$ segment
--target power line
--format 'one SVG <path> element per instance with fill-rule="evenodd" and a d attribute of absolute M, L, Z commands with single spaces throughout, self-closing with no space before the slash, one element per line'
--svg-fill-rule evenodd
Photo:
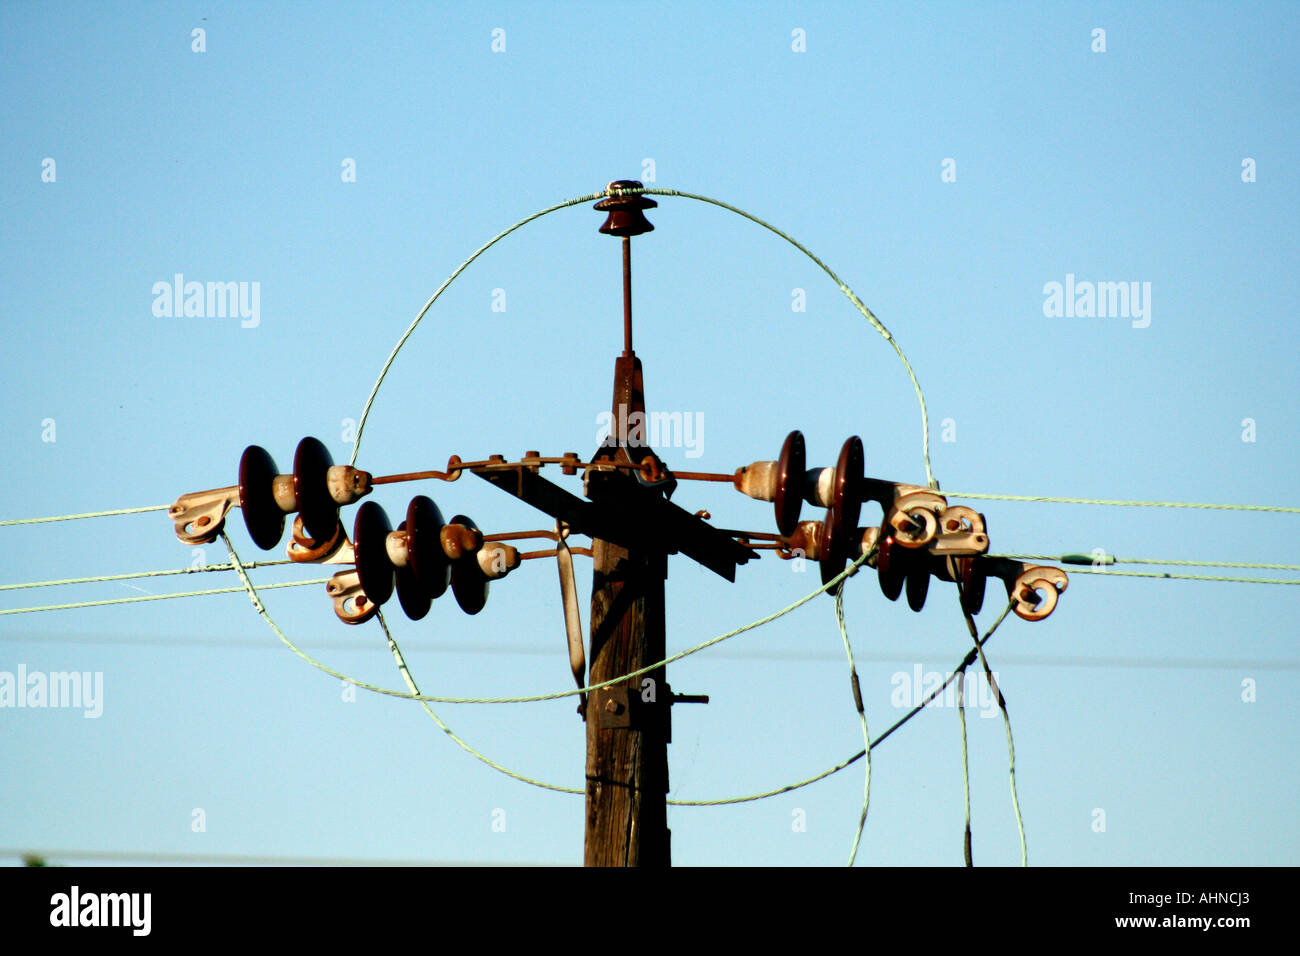
<path fill-rule="evenodd" d="M 1072 573 L 1153 579 L 1270 585 L 1300 585 L 1300 579 L 1257 578 L 1221 575 L 1203 575 L 1160 572 L 1127 571 L 1078 567 Z M 0 615 L 10 615 L 212 595 L 238 593 L 245 590 L 242 586 L 163 594 L 35 606 L 0 610 Z M 92 582 L 101 582 L 197 572 L 234 570 L 233 565 L 219 565 L 211 567 L 178 569 L 1 585 L 0 590 L 7 590 Z M 1290 565 L 1242 564 L 1164 560 L 1159 562 L 1131 560 L 1127 563 L 1156 563 L 1204 566 L 1287 568 L 1299 567 Z M 269 589 L 328 583 L 328 579 L 313 579 L 302 581 L 273 583 L 260 586 Z M 1024 558 L 1062 561 L 1063 557 L 1049 557 L 1026 555 L 990 555 L 992 557 Z M 288 560 L 254 563 L 246 567 L 269 566 L 296 563 Z"/>
<path fill-rule="evenodd" d="M 987 555 L 991 557 L 1001 557 L 1017 560 L 1043 560 L 1073 565 L 1094 566 L 1106 566 L 1118 564 L 1160 565 L 1217 568 L 1259 569 L 1274 570 L 1300 571 L 1300 564 L 1288 564 L 1172 559 L 1124 558 L 1102 552 L 1092 553 L 1052 555 L 1010 553 L 999 555 Z"/>
<path fill-rule="evenodd" d="M 1119 507 L 1139 507 L 1281 513 L 1300 514 L 1300 507 L 1275 505 L 1139 500 L 1033 495 L 1019 495 L 945 491 L 941 492 L 945 497 L 1016 502 L 1055 503 Z M 169 504 L 42 517 L 0 520 L 0 527 L 36 524 L 169 510 Z M 359 447 L 360 429 L 355 446 Z M 422 312 L 416 319 L 416 323 L 424 316 Z M 407 333 L 414 332 L 414 322 Z M 1233 566 L 1217 563 L 1213 566 Z M 405 336 L 399 342 L 399 347 L 405 340 Z M 395 358 L 396 348 L 390 359 Z"/>
<path fill-rule="evenodd" d="M 243 586 L 153 595 L 145 595 L 129 597 L 18 608 L 0 610 L 0 616 L 59 610 L 63 610 L 181 598 L 244 592 Z M 330 579 L 321 578 L 301 581 L 280 582 L 260 585 L 262 589 L 269 589 L 327 584 Z"/>
<path fill-rule="evenodd" d="M 570 864 L 464 861 L 417 859 L 332 857 L 259 854 L 199 854 L 149 851 L 119 851 L 63 849 L 0 848 L 0 858 L 16 858 L 24 861 L 34 858 L 46 861 L 87 861 L 155 863 L 162 865 L 187 864 L 245 866 L 255 865 L 278 866 L 297 866 L 420 867 L 431 866 L 464 867 L 487 866 L 561 866 Z"/>
<path fill-rule="evenodd" d="M 1300 659 L 1218 658 L 1192 658 L 1022 654 L 1006 653 L 998 657 L 1006 665 L 1041 667 L 1156 670 L 1164 669 L 1286 671 L 1300 670 Z M 141 637 L 120 635 L 19 633 L 7 634 L 0 632 L 0 644 L 64 644 L 98 646 L 245 649 L 282 651 L 277 644 L 257 638 L 220 637 L 209 639 L 190 639 L 158 635 Z M 534 656 L 554 657 L 554 648 L 523 644 L 466 642 L 441 643 L 434 646 L 415 646 L 402 649 L 405 655 L 434 654 Z M 720 648 L 711 653 L 713 657 L 732 660 L 777 661 L 800 663 L 844 663 L 843 655 L 809 649 L 735 650 Z M 854 652 L 858 662 L 914 664 L 939 657 L 951 651 L 940 649 L 919 649 L 913 652 Z M 374 651 L 377 646 L 373 640 L 320 640 L 312 645 L 315 650 L 348 651 Z"/>
<path fill-rule="evenodd" d="M 0 526 L 23 525 L 121 515 L 134 514 L 157 511 L 167 511 L 170 506 L 164 505 L 138 507 L 45 517 L 0 520 Z"/>
<path fill-rule="evenodd" d="M 1116 577 L 1132 577 L 1139 578 L 1212 582 L 1275 585 L 1300 585 L 1300 579 L 1287 579 L 1253 578 L 1230 576 L 1183 574 L 1179 573 L 1112 570 L 1101 568 L 1073 568 L 1069 573 L 1091 574 Z"/>
<path fill-rule="evenodd" d="M 110 582 L 164 576 L 227 571 L 234 571 L 233 564 L 219 564 L 175 569 L 169 569 L 40 581 L 8 584 L 0 584 L 0 590 L 9 590 L 91 583 Z M 288 559 L 252 562 L 245 565 L 246 568 L 280 566 L 298 563 Z"/>
<path fill-rule="evenodd" d="M 1166 501 L 1102 499 L 1075 497 L 1016 495 L 943 491 L 945 497 L 1023 502 L 1061 503 L 1121 507 L 1146 507 L 1287 513 L 1300 514 L 1300 507 L 1245 504 L 1230 504 Z"/>

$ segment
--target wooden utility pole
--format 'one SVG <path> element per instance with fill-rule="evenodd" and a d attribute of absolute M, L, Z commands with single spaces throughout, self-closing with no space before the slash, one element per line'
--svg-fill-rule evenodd
<path fill-rule="evenodd" d="M 670 500 L 678 480 L 648 444 L 642 367 L 632 348 L 630 237 L 653 230 L 642 211 L 657 206 L 635 181 L 616 181 L 595 208 L 609 213 L 600 231 L 622 240 L 624 291 L 624 350 L 615 363 L 611 434 L 584 472 L 585 501 L 543 478 L 535 466 L 493 467 L 493 461 L 470 468 L 476 475 L 555 518 L 560 525 L 591 538 L 594 563 L 588 684 L 601 684 L 665 659 L 664 592 L 668 555 L 680 553 L 731 582 L 738 566 L 759 556 L 747 545 Z M 592 692 L 582 710 L 587 724 L 585 862 L 592 866 L 670 866 L 670 838 L 666 823 L 667 745 L 671 740 L 671 706 L 675 703 L 708 703 L 708 696 L 673 694 L 662 667 Z M 581 684 L 583 653 L 571 646 L 576 676 Z"/>
<path fill-rule="evenodd" d="M 593 692 L 587 705 L 586 826 L 584 861 L 587 866 L 670 866 L 665 800 L 668 788 L 667 749 L 671 699 L 663 667 L 622 683 Z M 667 555 L 650 543 L 626 546 L 597 537 L 593 542 L 594 569 L 591 618 L 589 683 L 596 684 L 643 668 L 666 657 L 664 595 Z M 627 507 L 663 492 L 638 486 L 637 479 L 625 473 L 605 472 L 588 475 L 588 494 L 594 500 Z M 627 434 L 618 435 L 620 403 L 624 424 L 638 408 L 644 415 L 640 362 L 627 353 L 619 358 L 615 392 L 615 437 L 626 440 Z M 637 450 L 619 443 L 615 456 Z"/>
<path fill-rule="evenodd" d="M 584 861 L 587 866 L 670 866 L 669 834 L 666 821 L 667 765 L 670 696 L 662 668 L 592 693 L 587 708 L 586 813 Z M 595 684 L 632 672 L 665 658 L 664 586 L 668 555 L 654 544 L 658 536 L 639 536 L 635 542 L 621 543 L 594 537 L 589 683 Z M 595 206 L 609 215 L 600 232 L 622 238 L 625 348 L 616 361 L 610 437 L 595 458 L 634 465 L 654 455 L 645 440 L 645 404 L 642 367 L 632 348 L 630 237 L 653 230 L 642 211 L 658 204 L 643 195 L 613 196 Z M 593 471 L 587 475 L 587 497 L 630 517 L 652 498 L 663 499 L 664 487 L 649 487 L 628 471 Z"/>

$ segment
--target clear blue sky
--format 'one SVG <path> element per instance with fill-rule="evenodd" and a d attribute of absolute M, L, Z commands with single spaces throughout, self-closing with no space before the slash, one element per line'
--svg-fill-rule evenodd
<path fill-rule="evenodd" d="M 911 358 L 931 406 L 934 470 L 946 490 L 1293 505 L 1297 473 L 1297 12 L 1292 4 L 454 4 L 24 4 L 0 6 L 0 309 L 8 336 L 0 433 L 8 467 L 0 519 L 169 503 L 181 493 L 234 483 L 243 446 L 263 444 L 287 470 L 298 439 L 314 434 L 346 461 L 347 434 L 389 349 L 430 293 L 481 242 L 522 216 L 622 177 L 715 196 L 763 216 L 815 249 L 887 324 Z M 515 783 L 463 754 L 412 702 L 356 695 L 285 651 L 241 594 L 0 617 L 0 671 L 103 673 L 103 712 L 0 709 L 0 847 L 159 854 L 580 863 L 583 800 Z M 1048 622 L 1007 621 L 988 648 L 1010 703 L 1031 864 L 1294 864 L 1297 860 L 1298 588 L 1076 576 Z M 662 198 L 653 234 L 635 241 L 637 339 L 651 408 L 703 416 L 701 456 L 660 450 L 678 468 L 723 471 L 776 454 L 788 429 L 803 429 L 813 464 L 828 464 L 848 434 L 862 436 L 870 475 L 923 483 L 917 401 L 893 353 L 816 268 L 770 234 L 710 206 Z M 358 464 L 378 474 L 442 466 L 450 455 L 591 452 L 621 341 L 618 245 L 596 232 L 601 216 L 582 206 L 552 215 L 501 243 L 453 284 L 402 353 L 375 405 Z M 673 796 L 700 800 L 765 790 L 815 774 L 859 750 L 862 743 L 830 600 L 821 598 L 789 617 L 671 667 L 673 687 L 713 701 L 676 709 L 670 757 Z M 486 612 L 468 619 L 447 599 L 422 622 L 389 617 L 426 692 L 464 696 L 544 693 L 570 687 L 555 571 L 537 560 L 494 587 Z M 986 514 L 994 551 L 1296 563 L 1297 516 L 970 501 Z M 860 864 L 960 864 L 962 793 L 956 712 L 942 707 L 921 714 L 877 751 Z M 862 763 L 810 788 L 739 808 L 669 810 L 677 864 L 842 864 L 861 804 Z M 873 735 L 897 719 L 896 675 L 948 671 L 970 646 L 951 586 L 934 586 L 923 614 L 886 600 L 866 573 L 853 580 L 845 603 Z M 185 566 L 196 558 L 157 513 L 0 529 L 0 584 Z M 549 704 L 437 707 L 456 732 L 501 764 L 561 785 L 582 785 L 584 731 L 569 699 Z M 678 557 L 668 579 L 669 646 L 676 651 L 794 601 L 818 582 L 768 555 L 730 585 Z M 291 637 L 336 669 L 390 687 L 402 686 L 377 625 L 342 626 L 321 587 L 268 591 L 266 604 Z M 968 714 L 976 864 L 1018 863 L 1002 721 Z M 387 486 L 373 495 L 395 519 L 417 491 L 495 531 L 547 526 L 530 510 L 471 476 L 457 483 Z M 188 280 L 259 283 L 258 321 L 156 316 L 153 286 L 180 273 Z M 1146 319 L 1045 315 L 1045 286 L 1069 281 L 1150 283 Z M 232 585 L 229 573 L 0 592 L 0 609 Z M 675 500 L 725 526 L 772 530 L 771 508 L 718 485 L 690 485 Z M 261 582 L 324 576 L 306 566 L 257 572 Z M 231 532 L 244 560 L 270 556 L 252 546 L 235 512 Z M 1001 610 L 994 584 L 981 623 Z"/>

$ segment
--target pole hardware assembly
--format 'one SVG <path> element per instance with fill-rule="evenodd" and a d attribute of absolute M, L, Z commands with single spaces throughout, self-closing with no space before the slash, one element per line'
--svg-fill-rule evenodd
<path fill-rule="evenodd" d="M 845 440 L 833 465 L 809 469 L 803 433 L 789 432 L 776 460 L 754 462 L 727 474 L 674 471 L 645 440 L 645 371 L 633 348 L 631 240 L 655 230 L 644 214 L 658 205 L 636 180 L 611 181 L 594 208 L 607 216 L 598 231 L 620 240 L 623 283 L 623 348 L 614 361 L 611 432 L 589 459 L 572 452 L 547 457 L 532 449 L 515 461 L 499 454 L 468 461 L 452 454 L 444 468 L 381 476 L 333 462 L 324 444 L 310 436 L 298 443 L 292 473 L 282 475 L 268 452 L 254 444 L 243 450 L 235 486 L 181 495 L 168 511 L 177 538 L 188 545 L 211 542 L 222 533 L 231 508 L 239 507 L 250 538 L 263 551 L 278 547 L 292 514 L 286 553 L 295 562 L 341 566 L 325 587 L 342 622 L 364 624 L 394 597 L 410 620 L 422 620 L 449 590 L 461 611 L 474 616 L 486 607 L 490 587 L 533 559 L 554 557 L 560 584 L 569 667 L 578 687 L 611 682 L 578 702 L 587 733 L 585 863 L 600 866 L 666 866 L 671 858 L 666 806 L 672 705 L 709 702 L 709 695 L 674 693 L 659 662 L 665 659 L 665 584 L 669 557 L 681 554 L 733 583 L 738 569 L 768 551 L 783 559 L 816 560 L 825 585 L 858 560 L 876 571 L 881 592 L 894 601 L 906 590 L 909 607 L 921 611 L 932 579 L 958 584 L 965 611 L 978 613 L 989 577 L 1003 581 L 1015 613 L 1029 622 L 1049 617 L 1069 582 L 1064 570 L 990 555 L 985 515 L 949 501 L 937 488 L 868 477 L 864 442 L 856 435 Z M 431 496 L 411 497 L 395 528 L 380 503 L 364 501 L 347 527 L 339 513 L 386 484 L 420 481 L 456 482 L 467 471 L 546 515 L 551 528 L 487 534 L 464 513 L 447 518 Z M 671 500 L 682 482 L 728 483 L 749 498 L 772 503 L 776 532 L 715 528 L 706 509 L 690 510 Z M 592 558 L 592 593 L 585 647 L 573 556 Z M 581 496 L 542 475 L 548 465 L 582 481 Z M 521 552 L 518 542 L 541 538 L 554 547 Z M 803 503 L 825 511 L 821 520 L 800 520 Z M 880 521 L 862 523 L 863 507 L 879 505 Z M 589 547 L 570 544 L 573 536 L 591 539 Z"/>

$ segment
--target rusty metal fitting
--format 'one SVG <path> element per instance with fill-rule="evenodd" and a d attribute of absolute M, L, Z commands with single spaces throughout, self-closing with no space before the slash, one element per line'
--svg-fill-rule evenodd
<path fill-rule="evenodd" d="M 736 470 L 733 482 L 735 488 L 753 499 L 771 502 L 775 499 L 778 485 L 778 463 L 774 461 L 757 461 Z"/>
<path fill-rule="evenodd" d="M 351 548 L 341 523 L 337 524 L 333 535 L 323 540 L 312 539 L 306 532 L 302 516 L 298 514 L 293 521 L 291 539 L 287 549 L 287 555 L 292 561 L 302 563 L 344 563 L 335 560 L 344 547 Z"/>
<path fill-rule="evenodd" d="M 640 474 L 648 481 L 653 483 L 661 481 L 665 476 L 655 455 L 651 454 L 642 459 L 638 467 Z"/>
<path fill-rule="evenodd" d="M 895 543 L 905 548 L 916 549 L 926 547 L 934 540 L 940 529 L 939 516 L 947 506 L 946 498 L 928 489 L 916 489 L 898 497 L 886 514 L 883 529 L 893 538 Z"/>
<path fill-rule="evenodd" d="M 477 562 L 484 575 L 490 580 L 497 580 L 503 578 L 511 571 L 519 567 L 521 562 L 520 553 L 515 547 L 498 542 L 492 542 L 484 545 L 476 554 Z"/>
<path fill-rule="evenodd" d="M 355 625 L 363 623 L 373 618 L 379 609 L 378 605 L 370 601 L 362 588 L 357 571 L 353 569 L 340 571 L 332 576 L 326 587 L 328 593 L 333 600 L 334 610 L 338 618 L 346 624 Z"/>
<path fill-rule="evenodd" d="M 804 521 L 798 523 L 793 533 L 780 539 L 780 542 L 788 552 L 800 552 L 801 556 L 809 560 L 819 561 L 823 555 L 825 532 L 825 526 L 823 522 L 817 521 Z"/>
<path fill-rule="evenodd" d="M 447 558 L 453 561 L 461 560 L 465 555 L 476 553 L 482 546 L 483 542 L 482 533 L 475 527 L 469 526 L 454 520 L 443 527 L 440 533 L 442 548 Z"/>
<path fill-rule="evenodd" d="M 238 504 L 239 487 L 231 487 L 181 495 L 168 509 L 168 516 L 173 521 L 175 534 L 181 542 L 192 545 L 209 543 L 216 540 L 224 526 L 225 518 L 231 508 Z"/>
<path fill-rule="evenodd" d="M 979 555 L 987 553 L 989 545 L 984 516 L 966 506 L 949 506 L 939 516 L 939 531 L 928 547 L 930 552 L 937 555 L 954 557 Z"/>
<path fill-rule="evenodd" d="M 1039 621 L 1049 616 L 1058 604 L 1058 595 L 1068 587 L 1068 575 L 1061 569 L 1048 566 L 1025 566 L 1008 589 L 1009 597 L 1014 601 L 1013 612 L 1026 621 Z"/>
<path fill-rule="evenodd" d="M 264 550 L 274 547 L 282 535 L 285 514 L 298 510 L 291 475 L 280 475 L 272 458 L 262 447 L 253 445 L 246 448 L 241 456 L 238 485 L 229 487 L 181 495 L 167 510 L 178 539 L 187 544 L 204 544 L 216 540 L 224 526 L 229 510 L 238 504 L 242 509 L 246 526 L 255 543 Z"/>
<path fill-rule="evenodd" d="M 327 485 L 331 498 L 340 506 L 351 505 L 371 492 L 371 474 L 348 465 L 335 465 L 327 469 Z"/>

